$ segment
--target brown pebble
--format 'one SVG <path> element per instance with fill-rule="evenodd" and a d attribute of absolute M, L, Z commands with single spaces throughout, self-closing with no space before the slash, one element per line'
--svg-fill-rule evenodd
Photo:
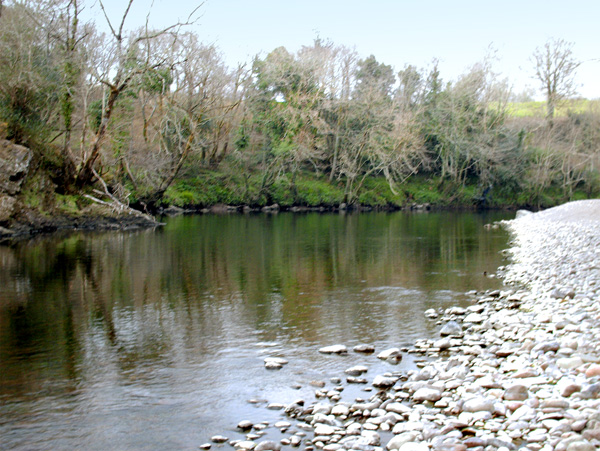
<path fill-rule="evenodd" d="M 600 364 L 593 364 L 589 366 L 589 367 L 585 372 L 586 377 L 591 378 L 591 377 L 600 376 Z"/>

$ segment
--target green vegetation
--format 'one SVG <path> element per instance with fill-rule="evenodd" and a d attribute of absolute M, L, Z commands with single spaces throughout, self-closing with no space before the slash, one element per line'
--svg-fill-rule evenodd
<path fill-rule="evenodd" d="M 547 206 L 578 198 L 600 195 L 600 101 L 567 100 L 572 92 L 569 82 L 577 66 L 568 43 L 551 40 L 545 48 L 556 47 L 557 52 L 537 52 L 535 73 L 540 83 L 563 68 L 563 85 L 544 90 L 547 102 L 506 103 L 510 93 L 505 82 L 493 72 L 489 58 L 477 63 L 454 81 L 444 80 L 435 62 L 428 68 L 407 66 L 398 72 L 374 57 L 360 58 L 353 50 L 318 39 L 293 54 L 281 46 L 250 65 L 227 68 L 215 46 L 202 44 L 195 34 L 185 31 L 138 30 L 105 36 L 97 33 L 93 23 L 82 24 L 79 15 L 84 1 L 58 0 L 50 4 L 37 0 L 27 2 L 7 1 L 0 20 L 0 127 L 7 138 L 34 150 L 37 172 L 31 173 L 21 196 L 24 207 L 48 213 L 75 214 L 91 201 L 83 193 L 122 209 L 124 205 L 150 212 L 170 205 L 199 208 L 220 204 L 260 207 L 277 203 L 283 208 L 295 206 L 324 207 L 367 205 L 384 209 L 423 203 L 445 206 Z"/>
<path fill-rule="evenodd" d="M 570 115 L 576 115 L 585 114 L 590 111 L 600 111 L 600 100 L 576 99 L 562 101 L 557 107 L 555 113 L 556 117 L 566 117 Z M 539 118 L 545 117 L 546 113 L 546 102 L 540 101 L 530 101 L 526 102 L 512 102 L 508 104 L 506 109 L 508 116 L 518 118 L 532 117 Z"/>

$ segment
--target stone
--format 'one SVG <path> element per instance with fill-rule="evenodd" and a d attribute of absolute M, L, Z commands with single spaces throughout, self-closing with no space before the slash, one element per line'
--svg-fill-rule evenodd
<path fill-rule="evenodd" d="M 333 345 L 329 346 L 323 347 L 319 349 L 319 352 L 325 354 L 344 354 L 348 352 L 346 346 L 344 345 Z"/>
<path fill-rule="evenodd" d="M 267 404 L 266 408 L 270 410 L 280 410 L 285 409 L 286 406 L 284 404 L 278 403 L 270 403 L 268 404 Z"/>
<path fill-rule="evenodd" d="M 252 450 L 256 447 L 256 443 L 254 441 L 248 440 L 243 440 L 245 441 L 240 441 L 235 444 L 235 448 L 237 449 L 246 450 Z"/>
<path fill-rule="evenodd" d="M 562 399 L 547 399 L 542 401 L 540 407 L 543 409 L 568 409 L 570 406 L 570 402 L 566 400 Z"/>
<path fill-rule="evenodd" d="M 418 438 L 419 434 L 411 431 L 396 435 L 387 443 L 386 448 L 391 451 L 392 450 L 397 450 L 403 445 L 407 443 L 414 442 Z"/>
<path fill-rule="evenodd" d="M 486 411 L 492 413 L 494 412 L 494 401 L 485 397 L 477 396 L 478 397 L 471 398 L 465 401 L 462 408 L 464 412 L 472 412 L 470 413 Z"/>
<path fill-rule="evenodd" d="M 596 451 L 597 449 L 595 446 L 590 443 L 586 441 L 580 440 L 582 441 L 576 441 L 572 442 L 567 446 L 566 451 Z"/>
<path fill-rule="evenodd" d="M 558 386 L 561 396 L 565 397 L 569 397 L 573 394 L 581 391 L 582 387 L 582 386 L 576 383 L 567 381 L 566 383 L 560 383 L 556 385 Z"/>
<path fill-rule="evenodd" d="M 427 310 L 424 313 L 424 315 L 428 318 L 434 319 L 438 317 L 439 315 L 436 311 L 436 310 L 432 308 Z"/>
<path fill-rule="evenodd" d="M 200 444 L 199 449 L 205 450 L 208 450 L 213 446 L 209 443 L 205 443 L 201 445 Z"/>
<path fill-rule="evenodd" d="M 284 365 L 288 364 L 288 360 L 278 357 L 266 357 L 264 360 L 265 364 L 272 362 L 280 365 Z"/>
<path fill-rule="evenodd" d="M 415 392 L 412 397 L 415 402 L 421 402 L 426 401 L 435 402 L 441 399 L 442 395 L 441 391 L 436 388 L 430 387 L 422 387 Z"/>
<path fill-rule="evenodd" d="M 356 365 L 352 367 L 345 370 L 345 374 L 347 374 L 351 376 L 359 376 L 368 371 L 368 367 L 367 367 L 363 365 Z"/>
<path fill-rule="evenodd" d="M 323 435 L 326 436 L 330 436 L 336 433 L 338 428 L 325 424 L 318 423 L 315 428 L 314 431 L 315 436 L 319 436 Z"/>
<path fill-rule="evenodd" d="M 592 440 L 596 440 L 600 441 L 600 427 L 597 427 L 593 429 L 588 429 L 582 432 L 582 436 L 586 439 L 591 441 Z"/>
<path fill-rule="evenodd" d="M 7 140 L 0 139 L 0 193 L 12 197 L 20 193 L 22 184 L 29 172 L 31 162 L 33 154 L 29 149 L 23 146 L 17 145 Z"/>
<path fill-rule="evenodd" d="M 483 438 L 479 437 L 470 437 L 466 439 L 462 442 L 468 447 L 466 448 L 484 447 L 486 446 L 486 442 Z"/>
<path fill-rule="evenodd" d="M 435 341 L 433 345 L 434 347 L 439 349 L 440 350 L 445 350 L 451 347 L 452 346 L 451 341 L 449 338 L 445 337 Z"/>
<path fill-rule="evenodd" d="M 8 221 L 13 214 L 16 202 L 16 198 L 2 194 L 0 194 L 0 222 Z"/>
<path fill-rule="evenodd" d="M 507 388 L 503 395 L 503 400 L 514 401 L 522 401 L 527 400 L 529 396 L 527 387 L 523 385 L 514 385 L 508 388 Z"/>
<path fill-rule="evenodd" d="M 364 384 L 368 383 L 367 379 L 365 378 L 350 376 L 347 377 L 347 382 L 353 384 Z"/>
<path fill-rule="evenodd" d="M 251 428 L 255 425 L 253 423 L 247 420 L 242 420 L 244 421 L 239 422 L 237 426 L 237 428 L 241 429 L 242 430 L 246 430 L 253 429 Z"/>
<path fill-rule="evenodd" d="M 583 399 L 594 399 L 599 397 L 600 393 L 600 383 L 597 383 L 586 386 L 579 394 L 582 400 Z"/>
<path fill-rule="evenodd" d="M 569 357 L 561 358 L 556 361 L 556 365 L 560 368 L 565 370 L 574 369 L 578 368 L 582 366 L 584 362 L 583 361 L 580 357 L 576 356 L 577 357 Z"/>
<path fill-rule="evenodd" d="M 467 309 L 461 307 L 455 306 L 446 310 L 446 314 L 451 315 L 464 315 L 467 313 Z"/>
<path fill-rule="evenodd" d="M 397 378 L 393 377 L 388 377 L 381 375 L 379 375 L 374 378 L 372 385 L 375 387 L 380 388 L 389 388 L 394 386 L 397 381 Z"/>
<path fill-rule="evenodd" d="M 481 323 L 484 321 L 484 317 L 481 314 L 477 313 L 470 313 L 464 318 L 464 322 L 469 323 Z"/>
<path fill-rule="evenodd" d="M 399 402 L 394 402 L 387 404 L 388 405 L 384 408 L 389 412 L 391 412 L 396 413 L 401 415 L 410 413 L 413 409 L 410 407 L 406 405 Z"/>
<path fill-rule="evenodd" d="M 273 361 L 268 361 L 264 363 L 265 368 L 269 370 L 277 370 L 283 368 L 283 365 Z"/>
<path fill-rule="evenodd" d="M 332 408 L 331 404 L 327 403 L 316 403 L 312 408 L 312 414 L 315 415 L 319 414 L 328 415 L 331 413 Z"/>
<path fill-rule="evenodd" d="M 522 421 L 528 421 L 533 420 L 536 416 L 536 410 L 528 405 L 522 405 L 513 412 L 507 419 L 512 422 L 521 420 Z"/>
<path fill-rule="evenodd" d="M 360 344 L 353 347 L 353 351 L 357 353 L 372 353 L 376 350 L 375 349 L 373 345 L 365 344 Z"/>
<path fill-rule="evenodd" d="M 455 321 L 448 321 L 450 322 L 446 323 L 440 331 L 440 335 L 443 336 L 458 336 L 462 335 L 462 327 Z"/>
<path fill-rule="evenodd" d="M 331 414 L 337 416 L 347 416 L 350 412 L 350 410 L 348 406 L 342 404 L 338 404 L 333 407 L 331 411 Z"/>
<path fill-rule="evenodd" d="M 280 444 L 270 440 L 266 440 L 259 442 L 254 449 L 254 451 L 279 451 L 281 450 L 281 446 Z"/>
<path fill-rule="evenodd" d="M 400 446 L 399 451 L 429 451 L 429 447 L 427 443 L 419 442 L 407 442 Z"/>
<path fill-rule="evenodd" d="M 229 439 L 226 437 L 221 435 L 218 435 L 211 437 L 211 441 L 218 444 L 227 442 Z"/>
<path fill-rule="evenodd" d="M 381 438 L 379 434 L 377 432 L 373 431 L 363 430 L 361 433 L 361 438 L 363 443 L 364 443 L 368 446 L 379 446 L 381 443 Z"/>
<path fill-rule="evenodd" d="M 359 423 L 355 422 L 350 424 L 346 427 L 346 434 L 349 435 L 360 435 L 362 431 L 362 425 Z"/>
<path fill-rule="evenodd" d="M 391 348 L 385 350 L 381 352 L 377 355 L 377 358 L 384 360 L 399 359 L 401 359 L 401 350 L 398 348 Z"/>
<path fill-rule="evenodd" d="M 555 352 L 559 350 L 560 348 L 560 343 L 557 341 L 553 340 L 551 341 L 546 341 L 539 343 L 538 344 L 534 346 L 532 350 L 535 352 L 540 352 L 544 353 L 549 352 Z"/>
<path fill-rule="evenodd" d="M 586 377 L 590 378 L 593 377 L 600 376 L 600 364 L 592 364 L 586 369 L 585 373 Z"/>

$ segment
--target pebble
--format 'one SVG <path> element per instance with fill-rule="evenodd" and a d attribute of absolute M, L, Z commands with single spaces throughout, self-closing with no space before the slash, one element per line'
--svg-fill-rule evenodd
<path fill-rule="evenodd" d="M 251 421 L 247 420 L 242 420 L 244 421 L 239 422 L 237 426 L 237 428 L 241 429 L 242 430 L 247 430 L 252 429 L 252 428 L 254 425 Z"/>
<path fill-rule="evenodd" d="M 254 451 L 279 451 L 281 450 L 281 446 L 280 444 L 273 441 L 267 440 L 263 441 L 261 441 L 254 449 Z"/>
<path fill-rule="evenodd" d="M 401 357 L 401 350 L 398 348 L 391 348 L 380 352 L 377 356 L 377 358 L 384 360 L 395 359 Z"/>
<path fill-rule="evenodd" d="M 430 387 L 422 387 L 415 392 L 412 397 L 415 402 L 421 402 L 426 401 L 435 402 L 441 399 L 442 395 L 441 391 L 436 388 Z"/>
<path fill-rule="evenodd" d="M 448 321 L 443 327 L 440 331 L 440 335 L 443 336 L 458 336 L 462 335 L 462 328 L 460 324 L 459 324 L 455 321 Z"/>
<path fill-rule="evenodd" d="M 346 346 L 344 345 L 333 345 L 329 346 L 323 347 L 319 349 L 319 352 L 325 354 L 346 354 L 348 351 Z"/>
<path fill-rule="evenodd" d="M 585 373 L 586 377 L 590 378 L 600 376 L 600 364 L 592 364 L 586 369 Z"/>
<path fill-rule="evenodd" d="M 337 386 L 327 391 L 323 382 L 316 383 L 315 401 L 305 406 L 302 400 L 288 405 L 285 411 L 289 421 L 275 424 L 275 428 L 293 433 L 277 442 L 245 440 L 234 443 L 237 449 L 276 451 L 278 446 L 303 446 L 308 451 L 325 450 L 382 451 L 381 439 L 388 451 L 514 451 L 588 451 L 600 449 L 600 347 L 597 338 L 600 334 L 600 253 L 600 225 L 598 221 L 569 221 L 571 210 L 557 210 L 568 219 L 546 220 L 553 211 L 527 215 L 505 224 L 513 235 L 513 247 L 507 251 L 511 263 L 497 271 L 504 282 L 505 288 L 484 293 L 471 292 L 472 306 L 451 307 L 442 312 L 431 309 L 425 312 L 426 317 L 439 322 L 441 338 L 418 340 L 411 349 L 388 348 L 376 356 L 393 364 L 407 351 L 419 369 L 394 371 L 376 376 L 370 384 L 361 376 L 368 372 L 369 356 L 363 356 L 366 364 L 357 364 L 345 370 L 347 384 L 363 383 L 365 399 L 341 399 L 347 394 L 338 373 L 333 380 Z M 318 349 L 320 353 L 343 354 L 348 352 L 343 344 Z M 368 354 L 376 349 L 370 345 L 357 345 L 353 352 Z M 238 428 L 247 432 L 254 425 L 250 422 L 239 422 Z M 280 360 L 268 360 L 283 365 Z"/>
<path fill-rule="evenodd" d="M 364 365 L 356 365 L 352 367 L 345 370 L 345 374 L 347 374 L 351 376 L 359 376 L 368 371 L 368 367 Z"/>
<path fill-rule="evenodd" d="M 360 344 L 353 347 L 353 351 L 357 353 L 364 353 L 369 354 L 367 353 L 372 353 L 375 351 L 375 347 L 373 345 L 367 344 Z"/>
<path fill-rule="evenodd" d="M 493 400 L 479 396 L 466 400 L 463 405 L 463 411 L 472 413 L 485 411 L 493 413 L 495 409 Z"/>
<path fill-rule="evenodd" d="M 212 437 L 211 436 L 211 441 L 218 444 L 227 442 L 229 440 L 227 437 L 220 435 L 216 435 Z"/>
<path fill-rule="evenodd" d="M 374 379 L 372 383 L 373 386 L 379 388 L 388 388 L 392 387 L 396 384 L 397 380 L 397 378 L 393 377 L 389 377 L 381 375 L 377 375 Z"/>

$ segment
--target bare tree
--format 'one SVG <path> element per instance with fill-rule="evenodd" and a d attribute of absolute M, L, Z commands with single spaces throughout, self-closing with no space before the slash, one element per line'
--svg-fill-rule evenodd
<path fill-rule="evenodd" d="M 76 186 L 81 187 L 92 183 L 96 177 L 94 169 L 94 165 L 100 154 L 101 147 L 107 133 L 107 129 L 117 101 L 130 86 L 133 80 L 149 71 L 163 66 L 163 61 L 154 61 L 147 56 L 145 59 L 138 58 L 139 47 L 148 41 L 153 40 L 168 33 L 177 34 L 182 27 L 191 23 L 191 18 L 202 4 L 191 13 L 186 23 L 180 22 L 157 31 L 149 30 L 148 25 L 136 36 L 129 37 L 125 31 L 125 23 L 134 0 L 129 0 L 118 27 L 114 27 L 107 15 L 104 5 L 100 0 L 100 5 L 110 29 L 113 43 L 112 56 L 115 62 L 109 71 L 97 77 L 99 82 L 107 88 L 108 92 L 107 99 L 101 115 L 100 122 L 89 150 L 84 156 L 82 163 L 76 176 Z"/>
<path fill-rule="evenodd" d="M 576 86 L 574 78 L 576 70 L 581 63 L 575 59 L 572 50 L 573 44 L 560 39 L 551 39 L 541 48 L 537 48 L 533 54 L 532 59 L 535 66 L 535 78 L 540 82 L 542 90 L 546 96 L 547 108 L 546 117 L 550 126 L 552 126 L 556 106 L 559 101 L 575 94 L 576 90 Z"/>

